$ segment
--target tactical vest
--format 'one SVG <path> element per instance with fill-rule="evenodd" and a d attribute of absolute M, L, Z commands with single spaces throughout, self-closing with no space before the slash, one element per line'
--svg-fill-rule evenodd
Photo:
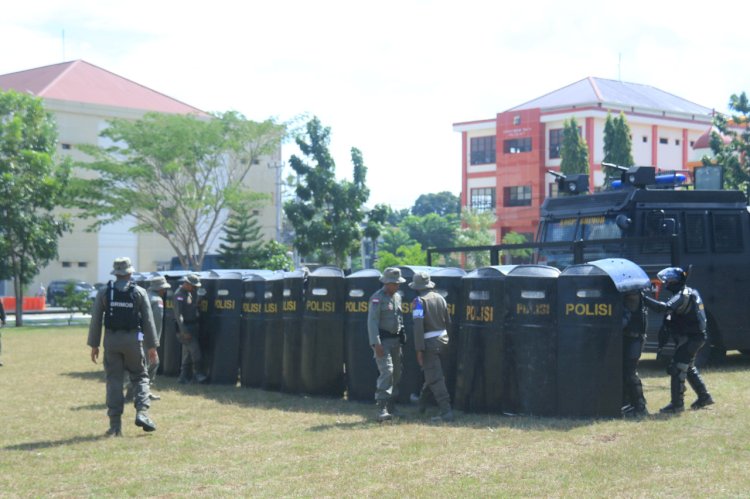
<path fill-rule="evenodd" d="M 695 293 L 690 290 L 689 298 L 689 302 L 685 308 L 681 313 L 677 311 L 672 314 L 672 326 L 674 334 L 683 335 L 694 335 L 703 334 L 702 325 L 706 324 L 705 312 L 699 308 L 698 298 Z"/>
<path fill-rule="evenodd" d="M 109 281 L 106 291 L 106 301 L 107 305 L 104 322 L 107 329 L 114 330 L 135 330 L 140 329 L 140 319 L 137 307 L 135 284 L 131 282 L 124 290 L 120 291 L 114 287 L 112 281 Z"/>

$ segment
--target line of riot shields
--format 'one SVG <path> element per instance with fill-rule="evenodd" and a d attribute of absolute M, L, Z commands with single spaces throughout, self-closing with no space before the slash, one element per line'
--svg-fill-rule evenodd
<path fill-rule="evenodd" d="M 649 278 L 636 264 L 624 259 L 607 259 L 568 267 L 564 271 L 541 265 L 493 266 L 480 268 L 469 273 L 457 268 L 400 266 L 405 282 L 400 288 L 407 338 L 403 351 L 403 369 L 398 402 L 407 403 L 419 393 L 423 380 L 414 349 L 411 311 L 416 292 L 407 286 L 415 272 L 428 271 L 437 291 L 446 299 L 452 320 L 448 348 L 441 354 L 448 389 L 455 408 L 472 413 L 507 413 L 546 416 L 583 417 L 619 417 L 623 398 L 622 361 L 623 294 L 650 286 Z M 381 287 L 379 270 L 367 269 L 346 276 L 340 268 L 323 266 L 308 274 L 302 271 L 280 272 L 264 270 L 218 270 L 201 273 L 201 342 L 210 382 L 294 393 L 338 397 L 361 401 L 373 401 L 378 372 L 368 338 L 367 323 L 369 297 Z M 165 319 L 160 348 L 162 376 L 178 376 L 180 367 L 180 346 L 175 333 L 172 296 L 185 272 L 162 272 L 173 287 L 165 300 Z"/>

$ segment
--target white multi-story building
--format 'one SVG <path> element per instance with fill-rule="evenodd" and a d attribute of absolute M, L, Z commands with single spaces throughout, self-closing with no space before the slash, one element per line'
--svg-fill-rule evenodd
<path fill-rule="evenodd" d="M 100 135 L 111 119 L 138 119 L 148 112 L 207 115 L 201 110 L 120 76 L 81 60 L 77 60 L 4 75 L 0 75 L 0 90 L 13 90 L 30 94 L 43 99 L 45 107 L 56 119 L 59 137 L 58 154 L 71 156 L 75 161 L 86 159 L 76 146 L 83 144 L 106 145 Z M 145 272 L 167 268 L 174 253 L 165 239 L 153 233 L 134 233 L 129 230 L 134 220 L 126 220 L 103 227 L 100 231 L 91 233 L 84 230 L 92 221 L 75 220 L 74 231 L 61 237 L 59 245 L 59 259 L 42 269 L 31 289 L 35 290 L 41 284 L 57 279 L 75 278 L 91 282 L 103 282 L 109 279 L 113 258 L 120 256 L 129 256 L 137 270 Z M 277 210 L 280 206 L 276 199 L 280 177 L 280 164 L 281 154 L 280 148 L 271 156 L 262 158 L 259 164 L 253 167 L 247 181 L 254 191 L 270 194 L 272 202 L 259 209 L 258 219 L 265 239 L 274 239 L 277 229 Z"/>

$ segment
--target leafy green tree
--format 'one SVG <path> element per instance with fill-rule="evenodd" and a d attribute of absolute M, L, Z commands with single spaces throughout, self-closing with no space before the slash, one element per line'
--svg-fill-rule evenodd
<path fill-rule="evenodd" d="M 413 239 L 419 243 L 424 248 L 449 247 L 455 245 L 456 238 L 456 234 L 459 228 L 459 219 L 456 215 L 441 216 L 433 213 L 423 216 L 410 216 L 403 220 L 400 225 L 409 235 Z"/>
<path fill-rule="evenodd" d="M 529 263 L 534 250 L 530 249 L 525 249 L 507 250 L 506 254 L 510 257 L 506 263 L 512 263 L 516 264 L 521 263 Z M 502 239 L 502 244 L 512 245 L 515 244 L 523 244 L 527 242 L 527 238 L 522 234 L 511 231 L 506 234 Z"/>
<path fill-rule="evenodd" d="M 75 282 L 70 282 L 65 285 L 63 293 L 58 299 L 59 306 L 65 309 L 70 314 L 68 320 L 68 325 L 71 325 L 75 312 L 84 313 L 91 313 L 92 309 L 92 302 L 89 297 L 89 293 L 83 290 L 77 291 Z"/>
<path fill-rule="evenodd" d="M 714 125 L 717 129 L 712 131 L 710 145 L 714 158 L 703 157 L 704 166 L 713 164 L 723 166 L 724 184 L 726 188 L 746 191 L 750 183 L 750 102 L 745 92 L 738 95 L 734 94 L 730 96 L 729 105 L 730 117 L 717 113 L 714 117 Z M 731 140 L 726 144 L 723 137 L 727 137 Z"/>
<path fill-rule="evenodd" d="M 166 239 L 179 258 L 183 268 L 201 269 L 207 248 L 216 240 L 225 220 L 227 211 L 258 196 L 246 184 L 250 170 L 263 156 L 278 150 L 286 128 L 272 121 L 254 122 L 235 112 L 226 112 L 209 118 L 187 115 L 150 113 L 135 121 L 114 119 L 100 135 L 112 141 L 111 147 L 81 146 L 82 150 L 91 156 L 91 161 L 77 163 L 77 167 L 94 172 L 94 179 L 78 179 L 75 184 L 75 194 L 84 217 L 97 217 L 90 230 L 131 215 L 136 219 L 135 232 L 154 232 Z"/>
<path fill-rule="evenodd" d="M 426 253 L 418 242 L 413 244 L 400 246 L 395 253 L 382 250 L 378 252 L 378 259 L 374 266 L 382 272 L 385 268 L 404 265 L 426 265 L 427 259 Z"/>
<path fill-rule="evenodd" d="M 361 152 L 355 148 L 350 149 L 353 166 L 353 181 L 337 180 L 335 176 L 335 163 L 329 151 L 330 128 L 323 126 L 318 118 L 313 118 L 306 126 L 307 137 L 297 137 L 296 142 L 302 153 L 312 164 L 295 155 L 290 158 L 290 164 L 298 176 L 295 199 L 284 204 L 284 210 L 295 230 L 294 245 L 303 256 L 318 255 L 323 262 L 328 254 L 337 266 L 344 268 L 347 260 L 359 246 L 363 233 L 361 226 L 367 215 L 362 207 L 369 197 L 369 190 L 365 184 L 367 170 Z"/>
<path fill-rule="evenodd" d="M 70 227 L 67 217 L 54 213 L 54 208 L 65 203 L 65 191 L 70 175 L 70 165 L 66 162 L 56 162 L 54 156 L 57 138 L 56 127 L 50 114 L 44 109 L 42 100 L 29 95 L 9 91 L 0 93 L 0 279 L 13 279 L 16 302 L 16 326 L 22 326 L 23 289 L 30 284 L 34 276 L 53 259 L 57 257 L 58 239 Z"/>
<path fill-rule="evenodd" d="M 284 244 L 274 240 L 270 240 L 263 246 L 260 260 L 259 260 L 256 268 L 272 270 L 290 270 L 294 267 L 294 263 L 292 259 L 289 255 L 290 251 Z"/>
<path fill-rule="evenodd" d="M 395 254 L 400 246 L 411 246 L 417 242 L 410 237 L 406 231 L 400 227 L 390 227 L 384 231 L 382 235 L 382 241 L 379 246 L 380 250 Z"/>
<path fill-rule="evenodd" d="M 411 213 L 416 216 L 425 216 L 431 214 L 436 214 L 440 216 L 453 215 L 458 216 L 460 212 L 460 199 L 448 191 L 445 191 L 434 194 L 422 194 L 416 200 L 414 205 L 411 210 Z"/>
<path fill-rule="evenodd" d="M 261 267 L 255 266 L 262 257 L 264 249 L 264 243 L 257 215 L 252 205 L 244 204 L 230 214 L 224 227 L 224 235 L 218 249 L 218 261 L 223 268 L 243 268 L 248 269 Z"/>
<path fill-rule="evenodd" d="M 564 122 L 563 137 L 560 154 L 561 154 L 561 173 L 565 175 L 572 175 L 576 174 L 589 173 L 589 163 L 588 148 L 585 140 L 580 133 L 579 126 L 575 118 L 575 116 Z"/>
<path fill-rule="evenodd" d="M 462 227 L 459 232 L 457 238 L 457 246 L 485 246 L 494 245 L 496 242 L 495 230 L 493 228 L 497 217 L 490 211 L 484 211 L 476 212 L 467 208 L 461 212 L 462 220 Z M 490 264 L 490 257 L 488 252 L 471 252 L 466 254 L 466 259 L 464 266 L 468 268 L 479 268 Z"/>
<path fill-rule="evenodd" d="M 621 112 L 618 117 L 614 118 L 608 112 L 604 130 L 604 157 L 603 162 L 615 164 L 620 166 L 629 167 L 634 165 L 634 160 L 632 154 L 632 141 L 630 128 L 626 120 L 624 113 Z M 605 178 L 605 186 L 609 186 L 612 180 L 621 178 L 621 171 L 611 168 L 604 168 Z"/>

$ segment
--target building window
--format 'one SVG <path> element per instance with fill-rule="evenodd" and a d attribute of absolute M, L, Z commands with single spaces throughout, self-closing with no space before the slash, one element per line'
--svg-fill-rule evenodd
<path fill-rule="evenodd" d="M 675 145 L 678 146 L 680 145 L 680 141 L 679 139 L 675 139 Z"/>
<path fill-rule="evenodd" d="M 531 206 L 531 186 L 513 186 L 504 188 L 504 206 L 508 207 L 521 206 Z"/>
<path fill-rule="evenodd" d="M 88 265 L 88 263 L 86 262 L 78 262 L 78 267 L 81 268 L 86 268 Z"/>
<path fill-rule="evenodd" d="M 695 141 L 692 141 L 692 139 L 689 143 L 691 148 L 694 147 Z"/>
<path fill-rule="evenodd" d="M 513 123 L 516 127 L 517 126 L 521 124 L 521 116 L 519 115 L 515 115 L 513 119 Z"/>
<path fill-rule="evenodd" d="M 71 144 L 67 143 L 61 143 L 61 146 L 63 150 L 67 150 L 71 149 Z"/>
<path fill-rule="evenodd" d="M 659 138 L 659 143 L 662 144 L 668 144 L 668 139 L 666 138 Z"/>
<path fill-rule="evenodd" d="M 532 151 L 532 141 L 530 137 L 526 138 L 504 140 L 504 153 L 509 154 L 514 154 L 528 152 Z"/>
<path fill-rule="evenodd" d="M 648 137 L 646 136 L 642 136 L 642 141 L 643 143 L 647 143 L 648 141 Z"/>
<path fill-rule="evenodd" d="M 563 138 L 563 129 L 551 129 L 549 132 L 549 159 L 557 159 L 561 157 L 560 152 L 561 147 Z"/>
<path fill-rule="evenodd" d="M 494 163 L 496 162 L 496 141 L 494 136 L 490 136 L 484 137 L 471 138 L 470 143 L 470 165 Z"/>
<path fill-rule="evenodd" d="M 72 263 L 68 261 L 62 261 L 62 267 L 65 268 L 70 268 L 72 265 Z"/>
<path fill-rule="evenodd" d="M 483 212 L 490 212 L 494 213 L 496 209 L 496 192 L 495 188 L 479 188 L 470 190 L 470 207 L 472 211 L 476 213 Z"/>

